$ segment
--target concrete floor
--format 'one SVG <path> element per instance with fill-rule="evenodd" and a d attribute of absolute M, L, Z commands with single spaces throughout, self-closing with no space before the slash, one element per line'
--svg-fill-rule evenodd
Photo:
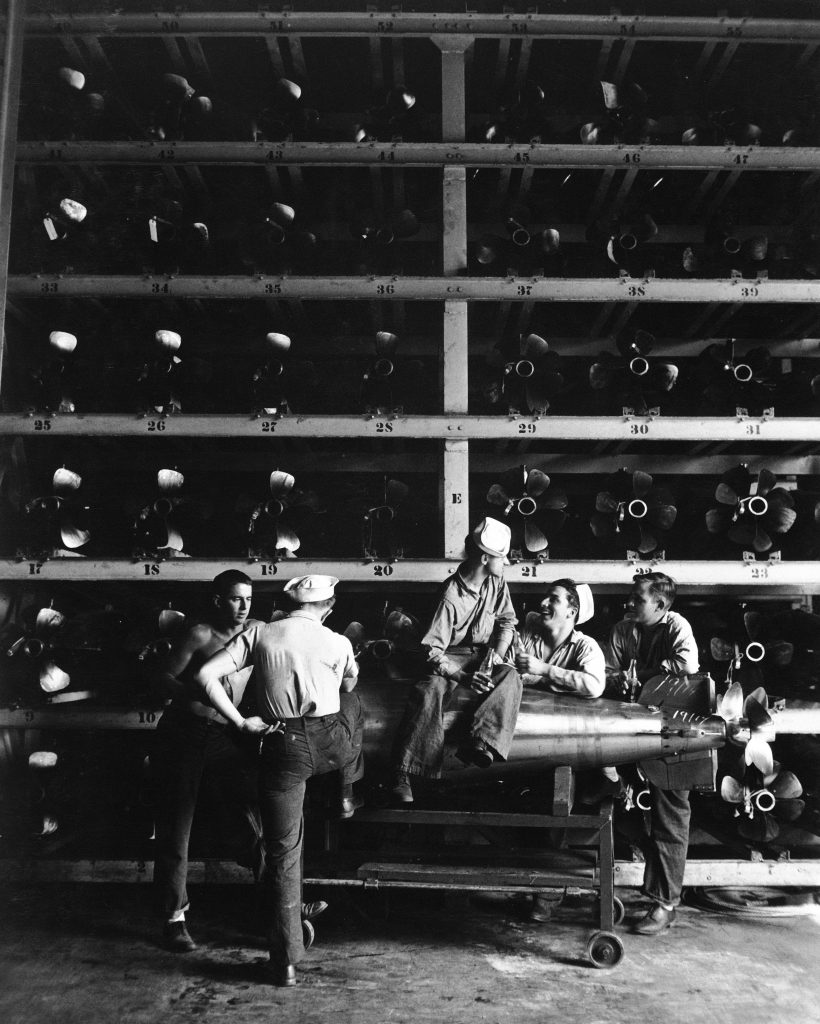
<path fill-rule="evenodd" d="M 199 950 L 181 957 L 161 950 L 146 886 L 56 885 L 0 888 L 0 1020 L 5 1024 L 150 1024 L 161 1021 L 245 1024 L 249 1022 L 363 1024 L 394 1022 L 450 1024 L 546 1024 L 694 1024 L 817 1024 L 820 1020 L 820 917 L 807 915 L 785 919 L 750 919 L 685 907 L 675 928 L 654 940 L 623 933 L 626 958 L 614 970 L 596 970 L 584 958 L 585 942 L 593 927 L 593 903 L 586 895 L 568 897 L 549 925 L 528 924 L 519 903 L 507 901 L 479 905 L 460 894 L 328 890 L 324 895 L 334 904 L 317 922 L 317 941 L 301 967 L 298 987 L 282 990 L 258 982 L 257 972 L 266 955 L 254 932 L 255 906 L 252 889 L 245 886 L 193 887 L 189 923 Z M 627 922 L 642 906 L 626 892 Z"/>

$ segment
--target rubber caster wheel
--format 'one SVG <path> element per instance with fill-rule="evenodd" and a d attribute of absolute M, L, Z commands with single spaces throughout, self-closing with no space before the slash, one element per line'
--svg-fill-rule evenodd
<path fill-rule="evenodd" d="M 303 942 L 305 950 L 309 949 L 313 945 L 315 938 L 315 929 L 310 921 L 302 919 Z"/>
<path fill-rule="evenodd" d="M 588 942 L 586 951 L 589 959 L 596 968 L 603 969 L 609 969 L 615 967 L 622 959 L 624 952 L 623 944 L 620 938 L 613 933 L 600 931 L 593 934 Z"/>
<path fill-rule="evenodd" d="M 613 900 L 614 925 L 618 925 L 622 923 L 625 917 L 625 907 L 622 901 L 618 897 L 614 897 Z"/>

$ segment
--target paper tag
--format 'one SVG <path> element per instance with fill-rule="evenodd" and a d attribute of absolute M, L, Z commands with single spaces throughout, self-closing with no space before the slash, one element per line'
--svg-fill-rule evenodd
<path fill-rule="evenodd" d="M 149 232 L 151 240 L 156 243 L 158 242 L 157 221 L 156 217 L 150 217 L 149 220 Z"/>
<path fill-rule="evenodd" d="M 43 220 L 44 227 L 50 240 L 57 240 L 58 234 L 51 218 L 46 216 Z"/>

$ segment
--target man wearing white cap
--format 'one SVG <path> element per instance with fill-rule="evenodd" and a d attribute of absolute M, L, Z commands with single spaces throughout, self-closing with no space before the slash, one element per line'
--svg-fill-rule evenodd
<path fill-rule="evenodd" d="M 269 895 L 267 905 L 271 979 L 277 985 L 296 984 L 295 964 L 305 955 L 301 919 L 301 858 L 303 839 L 302 811 L 307 778 L 340 770 L 342 777 L 341 817 L 350 817 L 361 803 L 353 794 L 352 784 L 363 775 L 361 751 L 363 719 L 356 687 L 358 670 L 350 640 L 322 625 L 334 606 L 336 577 L 311 575 L 291 579 L 283 588 L 296 607 L 285 618 L 256 626 L 234 638 L 201 668 L 196 678 L 218 710 L 242 731 L 260 735 L 260 804 L 266 849 L 264 881 Z M 244 718 L 227 699 L 218 681 L 226 672 L 253 665 L 259 716 Z"/>
<path fill-rule="evenodd" d="M 528 614 L 517 644 L 515 662 L 524 684 L 548 689 L 555 692 L 572 694 L 586 698 L 600 697 L 605 688 L 605 663 L 603 651 L 595 640 L 579 631 L 576 627 L 591 618 L 594 612 L 594 604 L 590 587 L 585 584 L 576 584 L 572 579 L 559 579 L 550 584 L 540 604 L 540 611 Z"/>
<path fill-rule="evenodd" d="M 503 523 L 486 517 L 472 530 L 465 541 L 467 557 L 444 586 L 430 626 L 421 643 L 427 649 L 430 672 L 413 690 L 395 744 L 396 775 L 392 792 L 398 803 L 413 803 L 411 776 L 438 778 L 441 774 L 444 750 L 444 712 L 457 686 L 466 686 L 483 696 L 470 723 L 470 744 L 457 754 L 464 762 L 486 767 L 508 756 L 521 698 L 521 681 L 511 662 L 504 663 L 512 642 L 517 621 L 508 588 L 503 576 L 510 544 L 510 529 Z"/>

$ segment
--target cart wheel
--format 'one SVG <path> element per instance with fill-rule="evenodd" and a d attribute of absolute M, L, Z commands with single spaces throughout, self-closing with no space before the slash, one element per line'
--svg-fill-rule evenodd
<path fill-rule="evenodd" d="M 624 949 L 622 941 L 614 933 L 599 931 L 592 935 L 587 945 L 587 954 L 594 967 L 602 969 L 608 969 L 617 965 L 623 957 Z"/>
<path fill-rule="evenodd" d="M 625 908 L 623 902 L 618 897 L 614 897 L 613 902 L 614 924 L 618 925 L 623 922 L 625 915 Z"/>
<path fill-rule="evenodd" d="M 303 940 L 305 950 L 309 949 L 313 944 L 315 937 L 315 930 L 311 922 L 305 919 L 302 920 Z"/>

